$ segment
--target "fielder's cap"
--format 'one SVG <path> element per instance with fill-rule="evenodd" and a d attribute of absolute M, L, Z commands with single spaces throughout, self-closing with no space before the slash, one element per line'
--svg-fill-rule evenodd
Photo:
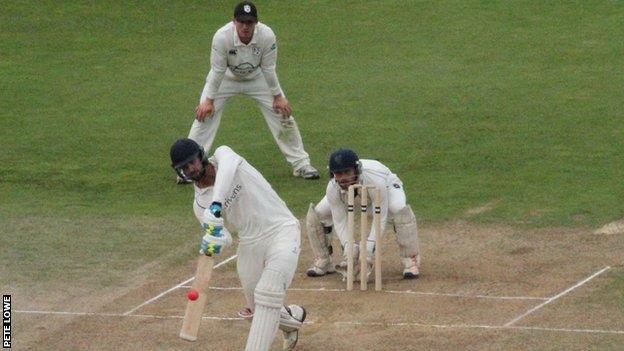
<path fill-rule="evenodd" d="M 234 17 L 238 22 L 251 21 L 258 22 L 257 8 L 252 2 L 248 1 L 244 1 L 235 6 L 234 12 Z"/>

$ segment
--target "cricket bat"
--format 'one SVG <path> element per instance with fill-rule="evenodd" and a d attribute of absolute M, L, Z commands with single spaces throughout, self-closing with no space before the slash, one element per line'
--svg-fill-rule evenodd
<path fill-rule="evenodd" d="M 193 301 L 189 299 L 187 305 L 179 337 L 189 341 L 193 341 L 197 340 L 197 336 L 204 308 L 207 301 L 207 294 L 214 264 L 214 260 L 212 256 L 201 254 L 198 260 L 196 272 L 194 280 L 192 284 L 192 289 L 195 289 L 199 294 L 197 299 Z"/>

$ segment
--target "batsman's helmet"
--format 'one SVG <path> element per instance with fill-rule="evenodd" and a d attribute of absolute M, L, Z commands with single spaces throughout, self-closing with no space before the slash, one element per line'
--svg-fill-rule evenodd
<path fill-rule="evenodd" d="M 341 148 L 333 152 L 330 157 L 329 162 L 329 167 L 330 177 L 333 177 L 334 173 L 338 172 L 342 172 L 353 168 L 358 176 L 361 172 L 361 163 L 357 154 L 353 150 Z"/>
<path fill-rule="evenodd" d="M 171 165 L 179 176 L 180 175 L 184 178 L 184 174 L 181 174 L 183 167 L 187 164 L 192 161 L 197 157 L 203 160 L 204 158 L 204 151 L 202 147 L 194 141 L 187 138 L 176 140 L 172 146 L 170 150 L 170 155 L 172 163 Z"/>

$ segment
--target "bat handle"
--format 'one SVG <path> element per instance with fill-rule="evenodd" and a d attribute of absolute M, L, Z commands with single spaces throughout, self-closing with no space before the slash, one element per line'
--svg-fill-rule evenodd
<path fill-rule="evenodd" d="M 200 248 L 199 253 L 200 255 L 204 255 L 209 257 L 213 256 L 212 255 L 208 253 L 201 249 Z"/>

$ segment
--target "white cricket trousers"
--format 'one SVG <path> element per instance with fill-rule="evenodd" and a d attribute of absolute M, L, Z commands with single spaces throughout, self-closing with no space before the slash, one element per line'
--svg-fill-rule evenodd
<path fill-rule="evenodd" d="M 304 149 L 302 138 L 295 119 L 291 116 L 285 120 L 280 114 L 273 112 L 273 97 L 263 75 L 259 75 L 254 79 L 246 81 L 240 81 L 229 78 L 226 73 L 214 100 L 214 113 L 211 118 L 207 117 L 202 123 L 195 119 L 191 127 L 188 137 L 204 147 L 207 153 L 209 153 L 219 127 L 225 105 L 230 98 L 236 95 L 246 95 L 256 100 L 268 126 L 279 148 L 287 160 L 295 170 L 310 163 L 309 155 Z M 200 102 L 205 97 L 201 96 Z M 248 116 L 241 116 L 242 119 Z"/>
<path fill-rule="evenodd" d="M 280 273 L 280 281 L 273 282 L 285 291 L 291 283 L 296 270 L 300 251 L 300 227 L 298 222 L 278 228 L 276 234 L 265 239 L 252 242 L 247 244 L 240 243 L 237 250 L 237 270 L 245 298 L 247 302 L 247 306 L 253 310 L 255 309 L 254 292 L 257 285 L 262 276 L 263 272 L 267 269 Z"/>

